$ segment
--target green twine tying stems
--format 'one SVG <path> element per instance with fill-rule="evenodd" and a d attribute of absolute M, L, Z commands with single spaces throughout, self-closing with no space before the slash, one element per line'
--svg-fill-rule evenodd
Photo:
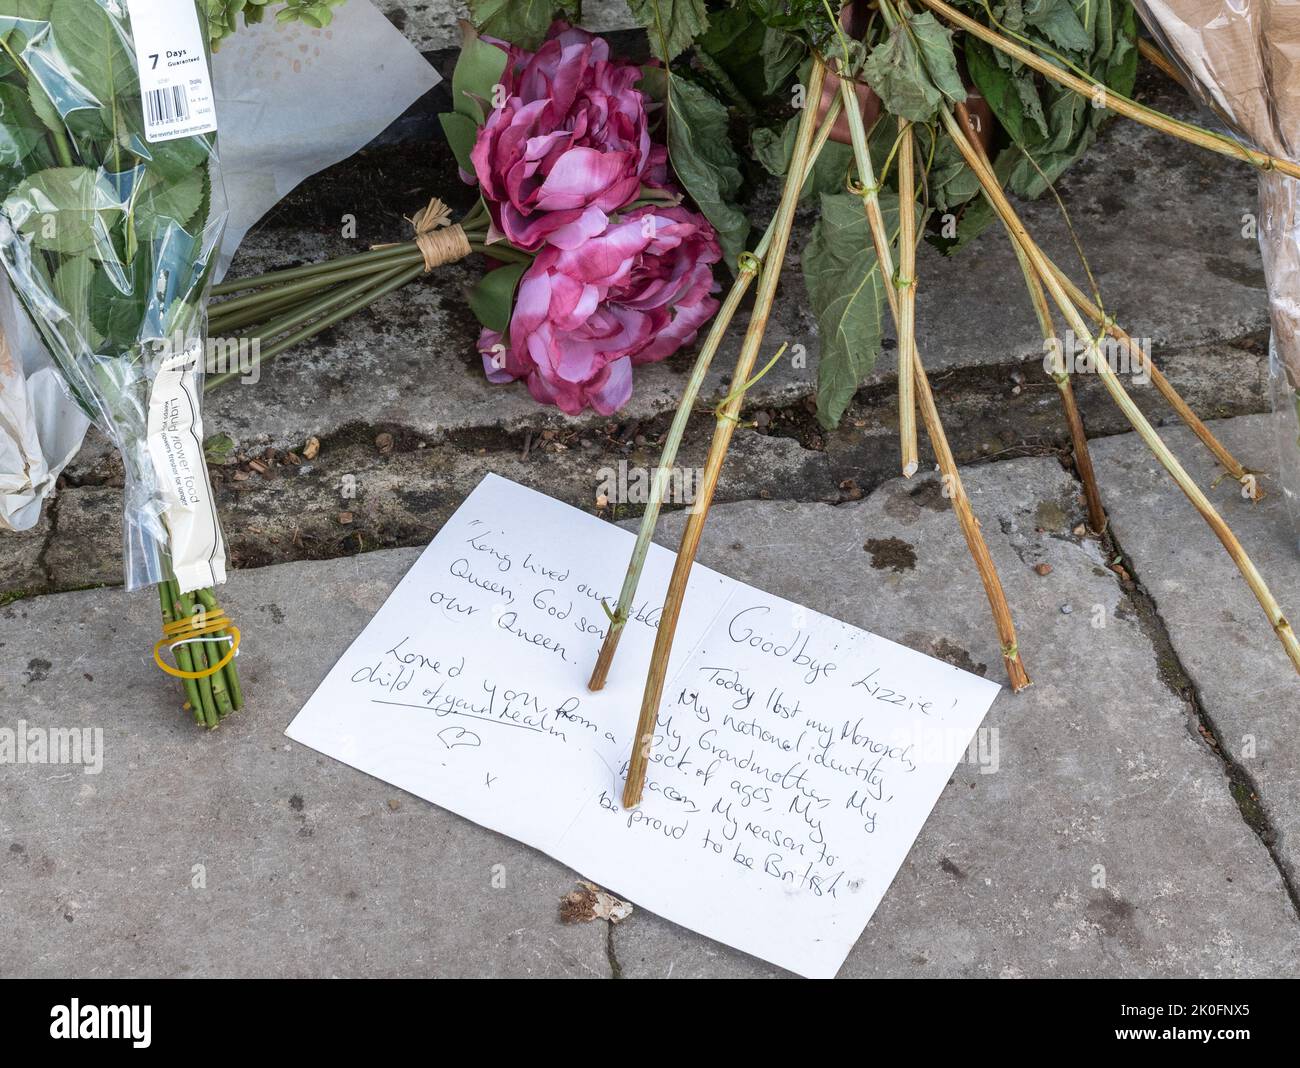
<path fill-rule="evenodd" d="M 756 273 L 761 269 L 762 261 L 753 252 L 745 251 L 740 253 L 737 259 L 738 270 L 743 273 Z"/>
<path fill-rule="evenodd" d="M 851 176 L 846 181 L 848 191 L 853 195 L 858 196 L 864 199 L 877 196 L 881 190 L 881 184 L 877 182 L 871 185 L 867 185 L 863 183 L 855 177 Z"/>
<path fill-rule="evenodd" d="M 756 424 L 742 422 L 737 415 L 733 415 L 725 410 L 733 401 L 737 401 L 772 369 L 785 353 L 789 343 L 785 341 L 765 367 L 745 383 L 733 389 L 715 408 L 715 416 L 719 422 L 730 421 L 735 423 L 739 426 L 752 426 Z"/>

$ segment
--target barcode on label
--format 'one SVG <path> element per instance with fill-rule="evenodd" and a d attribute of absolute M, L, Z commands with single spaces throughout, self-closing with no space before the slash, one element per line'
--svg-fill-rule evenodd
<path fill-rule="evenodd" d="M 173 86 L 146 92 L 144 96 L 146 125 L 152 127 L 174 123 L 180 121 L 187 121 L 190 117 L 188 94 L 185 86 Z"/>

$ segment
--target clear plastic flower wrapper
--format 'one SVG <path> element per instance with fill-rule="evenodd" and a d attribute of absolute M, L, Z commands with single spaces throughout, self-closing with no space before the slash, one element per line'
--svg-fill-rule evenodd
<path fill-rule="evenodd" d="M 1294 0 L 1135 0 L 1135 6 L 1166 52 L 1181 68 L 1185 82 L 1197 97 L 1249 145 L 1283 159 L 1300 162 L 1300 2 Z M 1272 169 L 1260 173 L 1258 228 L 1271 305 L 1270 373 L 1276 431 L 1280 449 L 1280 483 L 1287 500 L 1297 548 L 1300 552 L 1300 181 Z"/>
<path fill-rule="evenodd" d="M 125 466 L 124 570 L 127 589 L 158 586 L 165 627 L 155 655 L 161 668 L 181 678 L 196 719 L 210 726 L 242 703 L 234 663 L 239 634 L 219 610 L 211 588 L 225 581 L 225 550 L 204 460 L 201 403 L 205 357 L 205 298 L 226 215 L 215 137 L 215 114 L 206 42 L 197 4 L 175 0 L 0 0 L 0 257 L 70 396 L 119 449 Z M 175 657 L 175 668 L 161 658 L 165 648 Z"/>

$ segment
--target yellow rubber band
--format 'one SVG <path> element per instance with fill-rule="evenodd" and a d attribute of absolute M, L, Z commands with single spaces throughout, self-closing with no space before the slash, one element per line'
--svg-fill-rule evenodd
<path fill-rule="evenodd" d="M 237 654 L 241 639 L 240 632 L 223 613 L 219 611 L 204 617 L 204 623 L 196 626 L 193 617 L 165 623 L 163 627 L 164 637 L 155 644 L 153 655 L 157 666 L 166 673 L 176 678 L 194 680 L 211 677 L 228 665 Z M 214 665 L 202 671 L 185 671 L 166 663 L 162 658 L 163 647 L 173 647 L 184 640 L 211 635 L 226 631 L 232 644 L 228 653 Z"/>

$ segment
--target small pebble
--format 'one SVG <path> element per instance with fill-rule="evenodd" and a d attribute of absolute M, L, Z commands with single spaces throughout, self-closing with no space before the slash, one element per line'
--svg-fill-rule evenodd
<path fill-rule="evenodd" d="M 1071 532 L 1077 537 L 1083 537 L 1086 533 L 1086 527 L 1083 523 L 1076 525 Z"/>
<path fill-rule="evenodd" d="M 1073 611 L 1073 606 L 1069 604 L 1065 604 L 1060 607 L 1061 614 L 1070 615 Z"/>
<path fill-rule="evenodd" d="M 1040 563 L 1034 566 L 1034 569 L 1036 573 L 1041 576 L 1045 576 L 1051 573 L 1053 569 L 1051 565 L 1047 563 Z"/>

